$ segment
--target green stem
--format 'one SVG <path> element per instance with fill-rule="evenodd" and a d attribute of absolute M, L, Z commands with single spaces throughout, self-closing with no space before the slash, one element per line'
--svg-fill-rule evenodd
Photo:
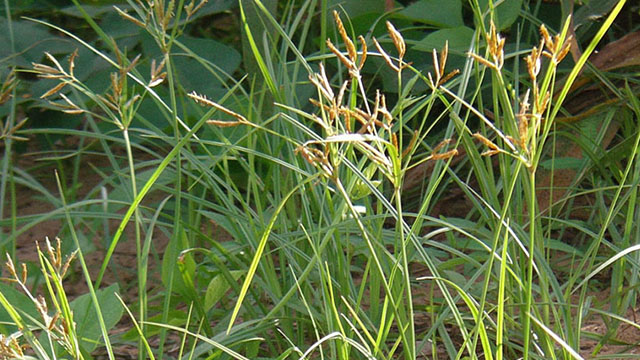
<path fill-rule="evenodd" d="M 535 177 L 536 173 L 535 168 L 529 168 L 529 178 L 530 194 L 528 210 L 529 216 L 529 254 L 527 266 L 527 279 L 525 293 L 526 299 L 524 309 L 520 312 L 523 319 L 523 327 L 524 349 L 523 359 L 528 360 L 529 358 L 531 337 L 531 320 L 529 314 L 532 304 L 533 262 L 534 264 L 535 240 L 536 198 Z"/>

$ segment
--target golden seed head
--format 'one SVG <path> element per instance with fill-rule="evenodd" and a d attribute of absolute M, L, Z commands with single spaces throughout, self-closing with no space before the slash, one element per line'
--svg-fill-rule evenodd
<path fill-rule="evenodd" d="M 350 59 L 352 63 L 356 63 L 357 54 L 355 46 L 353 42 L 348 35 L 341 20 L 338 12 L 334 10 L 333 13 L 334 17 L 338 30 L 338 31 L 342 38 L 348 53 Z"/>
<path fill-rule="evenodd" d="M 433 154 L 426 158 L 429 160 L 443 160 L 451 158 L 459 154 L 457 149 L 453 149 L 446 152 L 442 153 Z"/>
<path fill-rule="evenodd" d="M 540 32 L 542 39 L 549 50 L 553 49 L 553 41 L 545 25 L 543 23 L 540 27 Z"/>
<path fill-rule="evenodd" d="M 76 48 L 69 57 L 69 73 L 72 78 L 74 75 L 75 64 L 75 60 L 78 56 L 78 49 Z"/>
<path fill-rule="evenodd" d="M 354 63 L 348 58 L 338 49 L 335 46 L 331 41 L 332 40 L 328 39 L 327 38 L 326 43 L 327 46 L 334 55 L 349 69 L 355 69 L 356 67 Z"/>
<path fill-rule="evenodd" d="M 136 25 L 144 28 L 145 26 L 145 24 L 139 20 L 130 15 L 124 11 L 120 9 L 116 6 L 113 6 L 118 14 L 124 19 L 133 23 Z"/>
<path fill-rule="evenodd" d="M 440 55 L 440 73 L 444 75 L 447 60 L 448 56 L 448 40 L 446 40 L 443 48 Z"/>
<path fill-rule="evenodd" d="M 527 65 L 528 74 L 533 81 L 535 81 L 539 72 L 541 68 L 541 53 L 542 43 L 540 49 L 536 47 L 533 47 L 530 54 L 525 58 Z"/>
<path fill-rule="evenodd" d="M 458 69 L 454 69 L 454 70 L 450 72 L 446 75 L 438 82 L 437 86 L 440 86 L 448 81 L 452 78 L 460 73 L 460 70 Z"/>
<path fill-rule="evenodd" d="M 495 68 L 500 69 L 502 68 L 504 61 L 504 47 L 506 39 L 501 37 L 497 31 L 495 24 L 491 20 L 490 28 L 490 32 L 486 34 L 487 38 L 489 52 L 493 59 L 494 60 Z"/>
<path fill-rule="evenodd" d="M 357 37 L 361 44 L 361 56 L 359 60 L 358 66 L 358 70 L 361 70 L 364 65 L 365 62 L 367 57 L 367 45 L 365 39 L 361 34 Z"/>
<path fill-rule="evenodd" d="M 452 140 L 450 137 L 449 139 L 445 139 L 440 142 L 437 146 L 433 148 L 432 152 L 435 153 L 439 151 L 444 147 L 453 141 Z"/>
<path fill-rule="evenodd" d="M 46 92 L 42 95 L 39 97 L 42 99 L 46 98 L 58 92 L 67 85 L 67 83 L 63 81 L 62 81 L 52 88 Z"/>
<path fill-rule="evenodd" d="M 541 114 L 545 112 L 550 100 L 550 93 L 547 91 L 544 96 L 540 98 L 538 95 L 538 97 L 536 113 Z"/>
<path fill-rule="evenodd" d="M 473 134 L 473 137 L 477 139 L 492 150 L 497 151 L 499 151 L 499 149 L 497 145 L 483 135 L 477 132 Z"/>
<path fill-rule="evenodd" d="M 406 157 L 412 150 L 415 146 L 419 137 L 419 134 L 417 130 L 414 130 L 412 137 L 409 144 L 408 145 L 403 151 L 401 155 L 402 158 Z"/>
<path fill-rule="evenodd" d="M 184 6 L 185 12 L 187 13 L 187 17 L 191 17 L 191 16 L 202 8 L 208 1 L 209 0 L 201 0 L 199 4 L 196 7 L 195 2 L 195 0 L 192 0 L 189 4 Z"/>
<path fill-rule="evenodd" d="M 198 103 L 200 105 L 212 107 L 226 114 L 236 118 L 238 122 L 243 123 L 249 123 L 244 116 L 240 115 L 229 109 L 206 98 L 206 96 L 198 94 L 194 91 L 186 95 Z M 214 122 L 217 120 L 213 120 Z"/>
<path fill-rule="evenodd" d="M 434 70 L 436 75 L 436 83 L 437 81 L 438 83 L 442 76 L 441 67 L 439 63 L 436 48 L 432 49 L 432 54 Z"/>
<path fill-rule="evenodd" d="M 558 54 L 556 59 L 557 63 L 561 62 L 566 56 L 569 52 L 571 48 L 571 44 L 572 36 L 568 36 L 570 37 L 567 37 L 566 44 Z"/>
<path fill-rule="evenodd" d="M 478 62 L 488 67 L 497 71 L 498 70 L 499 70 L 495 64 L 476 54 L 471 52 L 468 53 L 468 55 Z"/>
<path fill-rule="evenodd" d="M 391 38 L 393 43 L 398 51 L 399 57 L 401 60 L 404 56 L 406 51 L 406 45 L 404 40 L 400 32 L 396 30 L 392 23 L 388 21 L 387 20 L 386 24 L 388 32 Z"/>
<path fill-rule="evenodd" d="M 529 122 L 528 120 L 529 116 L 528 111 L 530 106 L 529 101 L 529 96 L 530 92 L 528 89 L 523 99 L 520 103 L 520 108 L 519 112 L 517 116 L 519 121 L 518 125 L 519 137 L 519 141 L 517 141 L 521 148 L 525 148 L 528 136 Z"/>
<path fill-rule="evenodd" d="M 389 67 L 391 67 L 394 71 L 399 72 L 400 68 L 394 64 L 392 60 L 379 43 L 375 37 L 373 39 L 374 44 L 381 55 Z"/>

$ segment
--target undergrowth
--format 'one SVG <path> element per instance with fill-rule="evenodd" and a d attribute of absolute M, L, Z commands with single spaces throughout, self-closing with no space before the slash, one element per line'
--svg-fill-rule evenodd
<path fill-rule="evenodd" d="M 79 48 L 65 59 L 49 52 L 29 69 L 16 67 L 6 77 L 0 97 L 9 107 L 1 133 L 4 146 L 1 200 L 11 215 L 0 212 L 4 232 L 0 244 L 7 254 L 8 284 L 0 284 L 0 355 L 4 358 L 93 358 L 97 350 L 116 360 L 119 346 L 134 345 L 138 358 L 320 358 L 581 359 L 583 341 L 595 338 L 594 356 L 615 338 L 619 323 L 640 329 L 626 314 L 636 306 L 639 261 L 637 195 L 640 170 L 637 155 L 640 135 L 634 127 L 640 114 L 636 83 L 628 82 L 615 88 L 618 104 L 581 126 L 594 130 L 587 141 L 580 125 L 563 125 L 569 116 L 563 107 L 588 60 L 626 2 L 617 2 L 581 53 L 570 53 L 573 33 L 569 16 L 556 31 L 532 19 L 534 45 L 507 46 L 493 2 L 469 1 L 476 28 L 464 51 L 444 47 L 429 50 L 431 68 L 421 68 L 408 59 L 412 45 L 385 15 L 377 19 L 385 29 L 357 35 L 346 13 L 322 0 L 278 3 L 239 0 L 238 11 L 245 43 L 245 62 L 251 57 L 254 71 L 239 77 L 187 46 L 185 31 L 207 1 L 130 1 L 112 11 L 147 35 L 158 56 L 145 59 L 117 42 L 74 0 L 78 10 L 99 38 L 99 46 L 45 20 L 29 20 L 69 37 Z M 18 119 L 16 73 L 36 75 L 50 86 L 40 94 L 47 107 L 83 119 L 74 129 L 25 127 Z M 43 157 L 58 166 L 56 192 L 47 189 L 17 163 L 13 142 L 44 134 L 78 138 L 76 149 L 44 152 Z M 38 252 L 39 265 L 30 271 L 15 264 L 16 238 L 48 218 L 64 220 L 62 242 Z M 135 284 L 105 284 L 105 274 L 119 271 L 112 258 L 124 241 L 135 242 Z M 19 186 L 37 191 L 56 208 L 38 216 L 20 216 L 15 208 Z M 622 118 L 624 158 L 607 162 L 600 144 L 614 118 Z M 79 75 L 81 56 L 90 56 L 109 67 L 108 87 L 102 92 Z M 77 189 L 87 157 L 104 159 L 107 168 L 94 167 L 103 179 L 84 194 Z M 221 84 L 223 92 L 203 92 L 180 66 L 185 57 L 207 71 L 195 75 Z M 64 279 L 70 267 L 86 282 L 87 294 L 71 300 L 65 294 Z M 554 150 L 562 137 L 574 136 L 587 156 L 573 161 Z M 467 201 L 464 214 L 437 213 L 452 190 Z M 99 269 L 92 268 L 84 256 L 93 237 L 104 254 Z M 593 281 L 607 272 L 608 307 L 593 296 Z M 554 188 L 553 176 L 570 167 L 580 175 L 566 188 Z M 608 325 L 605 334 L 585 333 L 583 324 L 598 316 Z M 581 197 L 592 201 L 584 216 L 576 217 Z M 62 249 L 72 250 L 80 267 L 63 260 Z M 121 297 L 121 287 L 135 287 L 135 297 Z M 407 188 L 408 177 L 420 176 L 419 187 Z M 130 331 L 117 334 L 111 330 L 120 322 Z M 597 168 L 606 168 L 610 176 L 598 176 Z M 157 243 L 160 236 L 169 239 L 165 247 Z M 310 45 L 316 32 L 322 39 Z M 454 69 L 449 57 L 458 56 Z"/>

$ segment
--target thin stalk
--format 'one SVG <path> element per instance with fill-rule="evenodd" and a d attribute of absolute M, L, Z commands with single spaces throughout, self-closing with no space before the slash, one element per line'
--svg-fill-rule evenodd
<path fill-rule="evenodd" d="M 407 244 L 403 227 L 404 221 L 403 217 L 402 196 L 402 185 L 404 172 L 401 165 L 403 149 L 403 131 L 404 127 L 403 108 L 401 106 L 397 114 L 398 122 L 398 143 L 397 156 L 394 162 L 399 166 L 394 166 L 395 176 L 395 186 L 394 193 L 398 217 L 395 230 L 401 249 L 404 287 L 406 292 L 405 299 L 407 306 L 406 320 L 408 320 L 408 328 L 402 324 L 402 319 L 399 318 L 400 331 L 407 332 L 408 336 L 405 351 L 405 359 L 416 359 L 415 323 L 414 319 L 413 300 L 409 270 L 409 264 Z M 402 59 L 400 59 L 399 66 L 397 73 L 398 93 L 399 97 L 398 104 L 402 104 L 403 100 L 402 81 Z"/>
<path fill-rule="evenodd" d="M 371 238 L 370 238 L 366 229 L 360 218 L 360 215 L 354 206 L 346 190 L 339 179 L 335 178 L 332 180 L 336 186 L 338 191 L 342 196 L 348 209 L 351 213 L 371 254 L 376 269 L 382 281 L 386 296 L 390 303 L 393 313 L 396 319 L 402 319 L 399 315 L 399 306 L 394 297 L 391 288 L 391 284 L 384 276 L 385 273 L 379 258 L 376 254 L 376 251 Z M 406 331 L 400 331 L 400 336 L 402 343 L 406 346 L 410 346 L 406 337 Z M 402 221 L 398 214 L 398 222 Z M 401 322 L 398 326 L 402 327 Z"/>
<path fill-rule="evenodd" d="M 142 256 L 142 244 L 140 228 L 141 224 L 141 218 L 139 208 L 136 206 L 134 213 L 134 223 L 136 247 L 136 256 L 138 279 L 138 294 L 142 294 L 147 290 L 143 287 L 146 282 L 146 269 L 142 269 L 141 265 L 143 261 Z M 135 162 L 134 162 L 128 128 L 124 128 L 123 134 L 127 156 L 132 193 L 132 199 L 137 198 L 137 189 L 135 169 Z M 143 301 L 139 301 L 139 307 L 140 329 L 144 335 L 145 334 L 146 308 L 146 303 Z M 140 336 L 138 340 L 139 358 L 142 360 L 145 355 L 145 349 L 143 340 L 144 336 Z"/>
<path fill-rule="evenodd" d="M 10 182 L 12 203 L 11 210 L 12 224 L 10 233 L 14 233 L 16 229 L 16 219 L 15 186 L 11 161 L 12 153 L 12 147 L 13 139 L 8 135 L 4 140 L 5 145 L 4 154 L 2 161 L 2 167 L 0 183 L 0 221 L 4 220 L 4 210 L 7 185 L 8 180 Z M 11 53 L 15 55 L 15 44 L 12 23 L 11 8 L 10 10 L 9 0 L 5 0 L 4 2 Z M 10 101 L 10 108 L 7 120 L 4 125 L 4 129 L 11 129 L 15 126 L 16 108 L 16 89 L 14 86 Z M 13 259 L 15 255 L 15 240 L 10 244 L 7 250 L 5 246 L 4 231 L 0 228 L 0 254 L 8 253 Z M 16 67 L 11 67 L 10 71 L 14 71 Z"/>
<path fill-rule="evenodd" d="M 61 199 L 68 227 L 75 246 L 77 249 L 78 258 L 80 262 L 82 271 L 89 291 L 92 304 L 96 314 L 106 350 L 109 359 L 114 360 L 115 358 L 102 312 L 96 293 L 94 285 L 91 282 L 91 276 L 81 248 L 79 240 L 75 231 L 74 225 L 63 193 L 60 179 L 56 171 L 56 180 Z"/>
<path fill-rule="evenodd" d="M 159 31 L 159 42 L 163 45 L 162 50 L 167 71 L 167 78 L 170 100 L 170 114 L 173 121 L 174 140 L 177 145 L 180 141 L 181 136 L 180 129 L 180 123 L 177 112 L 176 88 L 174 74 L 174 69 L 171 56 L 171 49 L 178 32 L 180 17 L 185 0 L 180 0 L 177 9 L 177 15 L 174 21 L 176 22 L 166 43 L 165 32 Z M 174 221 L 173 230 L 181 229 L 180 223 L 181 219 L 182 180 L 181 153 L 179 150 L 176 154 L 175 165 L 176 176 L 175 181 L 175 200 Z M 160 334 L 160 341 L 158 349 L 159 360 L 162 360 L 164 353 L 164 346 L 166 338 L 166 329 L 162 328 Z M 163 311 L 162 316 L 162 323 L 168 322 L 168 312 Z M 176 237 L 181 236 L 181 232 L 175 231 L 172 236 Z M 165 296 L 165 309 L 168 302 L 169 292 Z M 142 327 L 143 335 L 146 328 Z M 140 338 L 138 346 L 142 345 Z M 146 291 L 146 289 L 140 289 L 140 291 Z M 141 351 L 139 355 L 145 355 Z M 140 360 L 144 359 L 141 356 Z"/>
<path fill-rule="evenodd" d="M 507 231 L 505 231 L 504 239 L 501 256 L 502 261 L 501 262 L 498 284 L 498 297 L 497 302 L 498 306 L 497 311 L 496 336 L 496 353 L 495 360 L 503 360 L 504 344 L 504 331 L 505 323 L 504 325 L 505 305 L 505 290 L 507 278 L 506 275 L 506 270 L 508 266 L 506 259 L 508 254 L 508 247 L 509 235 Z M 510 224 L 507 220 L 507 226 Z M 487 275 L 491 272 L 487 271 Z"/>
<path fill-rule="evenodd" d="M 525 305 L 521 313 L 523 316 L 523 333 L 524 347 L 523 360 L 529 360 L 531 336 L 531 317 L 527 315 L 530 311 L 533 297 L 532 291 L 533 283 L 533 270 L 535 247 L 535 241 L 536 199 L 535 195 L 536 193 L 535 180 L 536 168 L 529 168 L 529 190 L 531 195 L 529 199 L 529 254 L 527 265 L 527 278 L 525 292 Z"/>

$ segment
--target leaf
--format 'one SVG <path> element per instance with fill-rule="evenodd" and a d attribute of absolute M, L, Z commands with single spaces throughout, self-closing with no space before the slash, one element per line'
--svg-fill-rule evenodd
<path fill-rule="evenodd" d="M 186 324 L 188 320 L 185 312 L 180 310 L 171 309 L 168 313 L 166 324 L 178 327 L 182 327 Z M 138 330 L 134 327 L 133 327 L 122 335 L 122 339 L 126 341 L 136 341 L 139 339 L 139 335 Z M 150 337 L 154 336 L 160 333 L 162 328 L 157 326 L 149 326 L 146 331 L 145 336 Z M 150 322 L 162 322 L 163 314 L 158 314 L 153 316 L 146 319 L 145 321 Z"/>
<path fill-rule="evenodd" d="M 583 256 L 584 252 L 579 249 L 564 242 L 563 241 L 551 238 L 545 238 L 545 249 L 561 251 L 567 254 L 572 254 L 576 256 Z"/>
<path fill-rule="evenodd" d="M 468 280 L 461 274 L 459 272 L 448 270 L 443 270 L 444 274 L 446 274 L 449 280 L 461 287 L 463 287 L 467 284 Z"/>
<path fill-rule="evenodd" d="M 464 26 L 462 15 L 462 5 L 460 0 L 449 0 L 445 1 L 439 0 L 420 0 L 410 5 L 399 12 L 396 16 L 414 22 L 419 22 L 435 26 L 441 28 L 449 28 Z"/>
<path fill-rule="evenodd" d="M 14 35 L 14 41 L 15 53 L 12 52 L 11 43 L 9 36 L 8 22 L 5 17 L 0 16 L 0 51 L 0 59 L 6 60 L 5 65 L 15 65 L 26 68 L 30 68 L 33 62 L 40 62 L 43 57 L 45 51 L 53 54 L 70 53 L 77 47 L 70 40 L 50 34 L 46 29 L 39 25 L 29 21 L 13 21 L 11 24 Z"/>
<path fill-rule="evenodd" d="M 206 69 L 197 59 L 190 55 L 186 54 L 175 44 L 173 48 L 173 64 L 178 72 L 179 80 L 183 88 L 209 95 L 214 91 L 222 87 L 222 82 L 216 76 L 220 76 L 222 80 L 226 82 L 226 77 L 224 73 L 231 75 L 237 70 L 240 64 L 241 58 L 240 53 L 231 47 L 211 39 L 198 38 L 187 36 L 183 36 L 177 39 L 177 40 L 202 60 L 213 63 L 218 68 L 215 75 Z M 154 39 L 149 35 L 145 33 L 141 33 L 142 43 L 142 47 L 144 55 L 150 58 L 161 59 L 162 55 Z"/>
<path fill-rule="evenodd" d="M 11 305 L 18 311 L 23 319 L 28 321 L 26 316 L 22 316 L 25 312 L 30 318 L 39 319 L 40 317 L 34 303 L 24 294 L 9 285 L 0 282 L 0 291 Z M 3 306 L 0 306 L 0 334 L 10 334 L 18 331 L 17 327 L 6 325 L 14 323 L 9 314 Z"/>
<path fill-rule="evenodd" d="M 468 50 L 474 35 L 474 29 L 464 26 L 439 30 L 431 33 L 417 43 L 413 48 L 414 50 L 432 52 L 434 48 L 439 52 L 444 46 L 447 41 L 449 45 L 449 51 L 453 53 L 457 52 L 463 54 Z"/>
<path fill-rule="evenodd" d="M 102 335 L 95 307 L 89 293 L 80 296 L 70 303 L 70 307 L 73 312 L 76 324 L 76 331 L 80 338 L 80 344 L 83 350 L 89 353 L 95 349 L 98 345 L 103 343 L 102 339 Z M 119 321 L 124 311 L 119 301 L 115 295 L 119 290 L 119 284 L 112 284 L 109 287 L 97 290 L 96 295 L 103 319 L 107 330 L 112 329 Z"/>
<path fill-rule="evenodd" d="M 177 293 L 191 299 L 194 289 L 190 288 L 183 280 L 178 262 L 181 251 L 189 247 L 185 232 L 181 230 L 180 234 L 173 236 L 166 248 L 164 254 L 162 261 L 162 281 L 164 286 L 168 288 L 172 276 L 173 280 L 172 290 Z M 187 272 L 186 276 L 191 276 L 192 280 L 195 273 L 196 264 L 191 255 L 185 255 L 183 259 L 183 269 Z"/>
<path fill-rule="evenodd" d="M 546 170 L 555 170 L 572 169 L 577 170 L 582 168 L 586 163 L 585 159 L 580 158 L 568 157 L 554 157 L 556 158 L 546 160 L 539 163 L 540 167 Z"/>
<path fill-rule="evenodd" d="M 229 284 L 222 274 L 218 274 L 211 280 L 208 286 L 205 294 L 204 309 L 206 311 L 210 310 L 215 304 L 217 304 L 231 287 L 231 284 Z M 241 275 L 245 273 L 245 271 L 239 270 L 229 271 L 234 280 L 239 279 Z"/>
<path fill-rule="evenodd" d="M 236 0 L 217 0 L 213 1 L 209 1 L 192 16 L 190 20 L 191 21 L 204 16 L 211 15 L 223 12 L 228 10 L 236 6 L 237 2 Z"/>
<path fill-rule="evenodd" d="M 114 12 L 113 8 L 114 4 L 100 5 L 86 4 L 82 4 L 82 9 L 93 18 L 99 18 L 105 14 Z M 83 18 L 82 12 L 74 5 L 70 5 L 59 9 L 60 13 L 68 17 L 72 17 Z M 123 4 L 117 4 L 118 7 L 124 10 L 130 8 L 127 6 L 123 6 Z"/>
<path fill-rule="evenodd" d="M 583 25 L 588 25 L 605 17 L 618 2 L 620 0 L 594 0 L 587 2 L 581 6 L 575 11 L 573 16 L 575 29 L 577 29 Z"/>
<path fill-rule="evenodd" d="M 494 21 L 498 30 L 503 30 L 509 28 L 517 19 L 519 15 L 522 4 L 522 0 L 503 0 L 495 9 L 495 14 Z M 488 0 L 478 0 L 479 6 L 483 13 L 487 12 L 489 8 L 489 4 Z M 493 1 L 491 2 L 495 4 L 497 2 Z M 488 17 L 487 15 L 487 25 L 488 23 Z"/>
<path fill-rule="evenodd" d="M 385 12 L 385 2 L 380 0 L 329 0 L 326 8 L 332 9 L 343 9 L 346 14 L 352 19 L 361 15 L 368 14 L 372 13 L 381 14 Z M 340 11 L 342 14 L 342 10 Z"/>

